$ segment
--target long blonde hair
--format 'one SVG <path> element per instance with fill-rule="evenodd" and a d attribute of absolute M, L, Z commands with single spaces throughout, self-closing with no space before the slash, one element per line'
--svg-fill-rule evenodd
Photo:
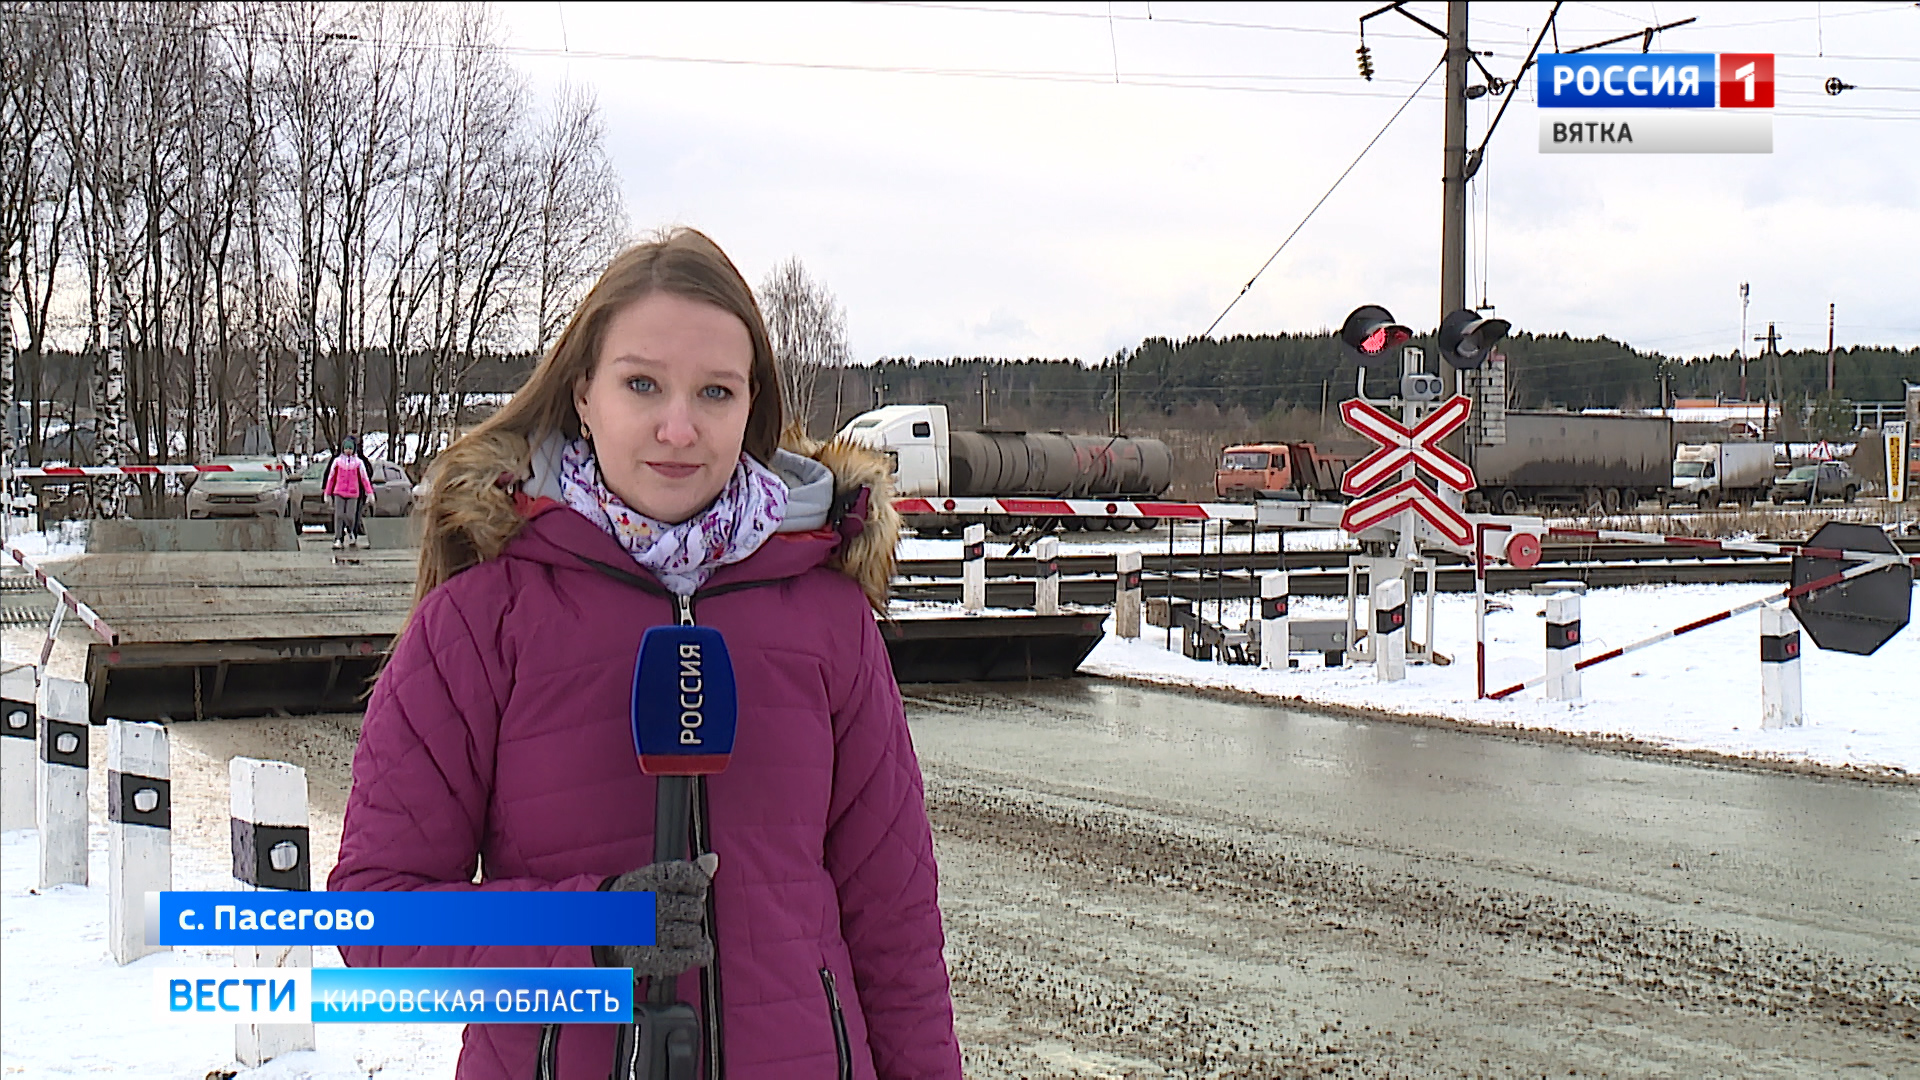
<path fill-rule="evenodd" d="M 742 449 L 761 463 L 769 462 L 780 441 L 783 413 L 775 358 L 761 312 L 747 282 L 717 244 L 697 230 L 677 227 L 622 252 L 604 271 L 524 385 L 500 410 L 455 441 L 431 466 L 432 483 L 424 507 L 414 609 L 430 591 L 459 572 L 499 553 L 522 525 L 510 492 L 500 484 L 502 462 L 515 477 L 524 475 L 532 444 L 553 431 L 577 439 L 581 427 L 574 403 L 575 386 L 594 372 L 608 323 L 615 313 L 658 291 L 713 304 L 741 319 L 751 336 L 750 407 Z"/>

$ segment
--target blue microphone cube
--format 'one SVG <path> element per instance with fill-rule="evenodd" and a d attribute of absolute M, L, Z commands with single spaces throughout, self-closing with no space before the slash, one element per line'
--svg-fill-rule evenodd
<path fill-rule="evenodd" d="M 650 627 L 643 637 L 634 677 L 631 711 L 634 741 L 643 773 L 658 776 L 690 776 L 718 773 L 726 768 L 733 748 L 737 719 L 737 695 L 733 671 L 724 638 L 718 630 L 708 627 L 679 625 Z"/>

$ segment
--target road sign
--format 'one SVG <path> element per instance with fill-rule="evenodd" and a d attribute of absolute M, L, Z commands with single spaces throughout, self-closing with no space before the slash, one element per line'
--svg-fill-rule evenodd
<path fill-rule="evenodd" d="M 1410 429 L 1362 399 L 1343 401 L 1340 409 L 1347 424 L 1382 447 L 1348 470 L 1342 480 L 1342 493 L 1357 497 L 1400 471 L 1406 464 L 1413 463 L 1453 490 L 1467 492 L 1477 485 L 1468 465 L 1433 445 L 1465 423 L 1470 412 L 1471 400 L 1464 395 L 1456 395 L 1440 405 Z"/>
<path fill-rule="evenodd" d="M 1357 533 L 1403 511 L 1410 511 L 1425 520 L 1455 545 L 1466 546 L 1472 543 L 1474 535 L 1471 525 L 1464 516 L 1441 500 L 1435 493 L 1417 478 L 1408 478 L 1374 495 L 1350 504 L 1343 513 L 1341 524 L 1345 531 Z"/>
<path fill-rule="evenodd" d="M 1868 656 L 1909 623 L 1914 568 L 1905 562 L 1893 562 L 1880 570 L 1790 599 L 1792 612 L 1819 648 Z M 1882 552 L 1897 558 L 1902 554 L 1886 533 L 1876 526 L 1830 522 L 1808 539 L 1806 547 L 1851 552 Z M 1863 561 L 1798 555 L 1793 558 L 1792 581 L 1797 586 L 1861 565 Z"/>

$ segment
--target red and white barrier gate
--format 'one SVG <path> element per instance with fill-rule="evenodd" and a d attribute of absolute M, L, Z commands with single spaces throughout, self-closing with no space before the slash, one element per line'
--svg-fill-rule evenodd
<path fill-rule="evenodd" d="M 208 464 L 101 466 L 76 467 L 72 466 L 56 466 L 17 468 L 10 470 L 6 478 L 78 478 L 124 476 L 197 475 L 216 473 L 243 473 L 284 472 L 287 466 L 277 463 L 253 464 Z"/>
<path fill-rule="evenodd" d="M 49 631 L 49 637 L 43 648 L 41 663 L 43 669 L 52 644 L 52 635 L 56 632 L 62 611 L 70 610 L 107 644 L 118 645 L 120 636 L 91 608 L 77 599 L 67 588 L 30 560 L 18 547 L 9 545 L 6 549 L 7 554 L 18 564 L 30 571 L 61 603 L 62 609 L 58 610 Z"/>
<path fill-rule="evenodd" d="M 1799 556 L 1861 563 L 1849 569 L 1654 635 L 1648 638 L 1573 664 L 1574 672 L 1770 604 L 1817 591 L 1902 561 L 1920 569 L 1920 556 L 1897 556 L 1882 552 L 1850 551 L 1798 544 L 1712 539 L 1610 530 L 1551 528 L 1544 529 L 1546 537 L 1558 540 L 1667 544 L 1733 552 Z M 1484 520 L 1476 521 L 1474 558 L 1476 603 L 1475 608 L 1477 697 L 1498 700 L 1548 681 L 1548 673 L 1490 693 L 1486 684 L 1485 616 L 1486 612 L 1485 573 L 1494 556 L 1487 548 L 1488 533 L 1510 533 L 1506 556 L 1517 565 L 1522 565 L 1516 554 L 1533 566 L 1539 559 L 1539 544 L 1507 524 Z"/>
<path fill-rule="evenodd" d="M 1737 606 L 1653 635 L 1573 664 L 1572 671 L 1577 672 L 1690 632 L 1769 605 L 1825 589 L 1904 561 L 1881 553 L 1848 553 L 1847 558 L 1869 558 L 1873 560 Z M 1544 683 L 1550 676 L 1543 674 L 1481 696 L 1495 701 Z"/>
<path fill-rule="evenodd" d="M 1124 500 L 1037 499 L 1033 498 L 950 498 L 898 497 L 894 501 L 895 510 L 902 514 L 956 515 L 1008 515 L 1055 518 L 1081 517 L 1096 518 L 1170 519 L 1192 521 L 1255 521 L 1258 509 L 1252 504 L 1228 503 L 1217 504 Z"/>
<path fill-rule="evenodd" d="M 1594 530 L 1559 528 L 1547 528 L 1546 533 L 1550 539 L 1608 542 L 1663 544 L 1732 552 L 1781 555 L 1847 561 L 1870 561 L 1880 566 L 1890 561 L 1903 561 L 1920 569 L 1920 556 L 1894 556 L 1884 552 L 1846 551 L 1800 544 L 1712 539 L 1610 530 Z"/>

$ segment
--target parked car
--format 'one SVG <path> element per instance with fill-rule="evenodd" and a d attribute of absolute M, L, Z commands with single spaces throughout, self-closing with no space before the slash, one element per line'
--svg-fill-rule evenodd
<path fill-rule="evenodd" d="M 1853 502 L 1866 484 L 1844 462 L 1830 461 L 1796 465 L 1784 476 L 1775 480 L 1770 489 L 1769 498 L 1775 505 L 1790 501 L 1805 501 L 1809 506 L 1834 496 L 1848 503 Z"/>
<path fill-rule="evenodd" d="M 370 511 L 372 516 L 391 517 L 406 516 L 411 510 L 414 498 L 412 484 L 403 467 L 390 462 L 368 461 L 367 465 L 374 484 L 375 491 Z M 313 462 L 294 483 L 297 499 L 299 525 L 332 525 L 332 515 L 323 492 L 325 477 L 332 458 L 328 455 Z"/>
<path fill-rule="evenodd" d="M 288 515 L 293 505 L 286 471 L 276 468 L 280 462 L 274 457 L 229 455 L 213 457 L 209 463 L 254 467 L 251 471 L 206 474 L 195 477 L 187 493 L 186 516 L 192 520 L 219 517 L 283 517 Z"/>

